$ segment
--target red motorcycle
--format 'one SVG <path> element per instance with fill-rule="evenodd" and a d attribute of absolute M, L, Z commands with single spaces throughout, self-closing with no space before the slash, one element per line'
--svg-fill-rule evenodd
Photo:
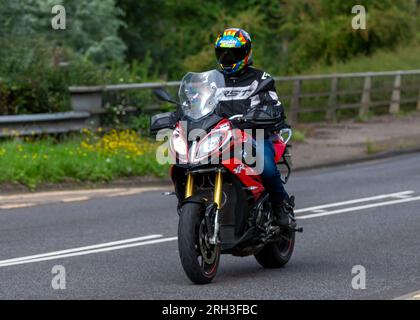
<path fill-rule="evenodd" d="M 235 256 L 244 256 L 253 255 L 262 266 L 268 268 L 278 268 L 284 266 L 290 259 L 294 250 L 295 238 L 296 226 L 295 222 L 290 228 L 281 228 L 276 225 L 268 195 L 263 186 L 258 169 L 248 160 L 260 152 L 254 131 L 248 129 L 275 127 L 280 121 L 280 115 L 276 114 L 275 108 L 256 106 L 243 115 L 234 115 L 228 118 L 220 117 L 219 103 L 233 93 L 225 91 L 223 75 L 216 71 L 200 73 L 189 73 L 183 78 L 179 91 L 180 102 L 176 101 L 163 89 L 156 89 L 155 93 L 160 100 L 177 105 L 177 111 L 153 116 L 151 120 L 151 131 L 156 132 L 163 129 L 170 129 L 168 151 L 173 162 L 170 173 L 178 200 L 179 223 L 178 228 L 178 245 L 182 266 L 190 280 L 197 284 L 211 283 L 217 272 L 221 254 L 231 254 Z M 283 128 L 274 142 L 276 152 L 275 161 L 287 169 L 284 184 L 288 179 L 291 171 L 287 144 L 292 134 L 291 128 Z M 252 95 L 257 95 L 268 86 L 271 79 L 262 81 Z"/>

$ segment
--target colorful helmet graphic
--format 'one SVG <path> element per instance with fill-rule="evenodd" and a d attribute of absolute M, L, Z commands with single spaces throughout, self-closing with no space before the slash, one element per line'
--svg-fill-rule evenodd
<path fill-rule="evenodd" d="M 223 73 L 228 74 L 233 74 L 252 64 L 252 45 L 250 36 L 245 30 L 237 28 L 229 28 L 219 35 L 215 43 L 215 51 L 217 60 Z"/>

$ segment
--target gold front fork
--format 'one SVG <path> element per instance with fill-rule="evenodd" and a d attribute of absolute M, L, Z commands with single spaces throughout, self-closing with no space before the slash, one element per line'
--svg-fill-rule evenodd
<path fill-rule="evenodd" d="M 191 197 L 193 195 L 194 179 L 193 175 L 192 173 L 188 173 L 187 177 L 185 193 L 185 199 Z"/>
<path fill-rule="evenodd" d="M 215 182 L 214 197 L 214 203 L 216 203 L 218 208 L 220 208 L 222 203 L 222 194 L 223 178 L 221 170 L 220 170 L 216 172 Z M 185 192 L 185 198 L 191 197 L 193 194 L 194 181 L 194 177 L 192 173 L 188 173 L 187 178 Z"/>
<path fill-rule="evenodd" d="M 216 173 L 215 181 L 214 198 L 214 203 L 218 204 L 217 205 L 218 210 L 219 209 L 221 208 L 222 200 L 222 193 L 223 179 L 221 170 L 218 170 Z"/>

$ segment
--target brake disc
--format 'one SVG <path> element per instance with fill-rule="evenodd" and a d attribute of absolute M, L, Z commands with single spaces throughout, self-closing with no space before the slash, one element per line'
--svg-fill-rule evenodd
<path fill-rule="evenodd" d="M 199 245 L 201 254 L 205 263 L 208 264 L 212 264 L 215 262 L 216 258 L 216 246 L 209 243 L 209 238 L 208 240 L 207 232 L 205 232 L 205 228 L 206 228 L 204 219 L 201 221 L 199 232 Z"/>

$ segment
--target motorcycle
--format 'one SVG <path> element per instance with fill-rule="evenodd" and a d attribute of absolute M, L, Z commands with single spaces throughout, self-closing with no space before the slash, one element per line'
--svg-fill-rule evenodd
<path fill-rule="evenodd" d="M 184 270 L 189 279 L 196 284 L 211 283 L 217 272 L 221 254 L 231 254 L 235 256 L 245 256 L 254 255 L 259 264 L 266 268 L 281 268 L 291 259 L 295 243 L 295 233 L 303 231 L 296 228 L 295 218 L 290 227 L 282 228 L 276 225 L 269 197 L 255 166 L 249 164 L 248 158 L 257 152 L 258 143 L 250 130 L 257 128 L 274 127 L 281 122 L 281 117 L 277 114 L 275 109 L 264 106 L 255 106 L 246 113 L 233 115 L 228 118 L 221 116 L 220 101 L 227 101 L 233 92 L 226 92 L 223 75 L 216 70 L 202 73 L 189 73 L 183 78 L 179 90 L 179 101 L 174 100 L 164 89 L 156 89 L 155 94 L 162 101 L 171 103 L 177 106 L 177 111 L 160 114 L 151 117 L 150 131 L 170 130 L 168 147 L 173 163 L 169 172 L 175 188 L 174 194 L 178 199 L 178 244 L 180 259 Z M 292 134 L 290 127 L 278 129 L 278 138 L 274 140 L 276 164 L 286 168 L 287 173 L 283 182 L 287 183 L 291 171 L 289 145 Z M 265 79 L 251 95 L 257 95 L 265 90 L 273 79 Z M 188 134 L 199 129 L 201 133 L 192 137 Z"/>

